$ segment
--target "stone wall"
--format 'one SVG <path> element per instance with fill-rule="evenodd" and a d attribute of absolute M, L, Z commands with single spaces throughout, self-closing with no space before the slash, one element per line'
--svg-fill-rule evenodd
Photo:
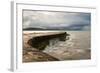
<path fill-rule="evenodd" d="M 66 41 L 66 37 L 70 35 L 65 32 L 60 32 L 60 33 L 48 35 L 45 35 L 34 37 L 28 40 L 30 41 L 26 42 L 31 46 L 40 50 L 44 50 L 47 45 L 49 45 L 49 41 L 56 38 L 60 41 Z"/>

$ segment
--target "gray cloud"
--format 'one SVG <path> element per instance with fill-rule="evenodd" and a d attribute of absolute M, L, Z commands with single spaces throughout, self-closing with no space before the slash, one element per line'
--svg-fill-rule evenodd
<path fill-rule="evenodd" d="M 37 28 L 52 29 L 64 29 L 75 30 L 75 28 L 81 30 L 85 30 L 90 29 L 91 19 L 91 14 L 89 13 L 83 13 L 69 12 L 59 12 L 45 11 L 25 11 L 24 9 L 23 14 L 23 28 L 34 27 L 32 28 Z"/>

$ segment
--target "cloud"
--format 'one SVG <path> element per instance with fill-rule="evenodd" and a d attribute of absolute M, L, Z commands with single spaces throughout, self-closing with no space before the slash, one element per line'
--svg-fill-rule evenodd
<path fill-rule="evenodd" d="M 52 29 L 51 28 L 55 29 L 53 28 L 58 29 L 56 28 L 61 29 L 66 29 L 64 28 L 74 30 L 76 29 L 79 29 L 79 27 L 81 31 L 81 29 L 84 30 L 82 29 L 86 30 L 85 29 L 90 29 L 91 20 L 90 17 L 91 19 L 91 14 L 89 13 L 84 13 L 70 12 L 60 12 L 46 11 L 23 11 L 23 28 L 33 27 L 34 28 L 43 28 L 50 29 L 48 28 Z M 88 28 L 87 27 L 88 25 Z"/>

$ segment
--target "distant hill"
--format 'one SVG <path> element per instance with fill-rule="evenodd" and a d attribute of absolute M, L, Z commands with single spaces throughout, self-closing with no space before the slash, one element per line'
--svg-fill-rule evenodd
<path fill-rule="evenodd" d="M 64 30 L 66 28 L 44 28 L 46 29 L 42 28 L 24 28 L 23 30 L 31 31 L 34 30 Z"/>
<path fill-rule="evenodd" d="M 34 30 L 46 30 L 42 28 L 34 28 L 30 27 L 32 28 L 25 28 L 22 30 L 31 30 L 29 31 Z"/>
<path fill-rule="evenodd" d="M 76 26 L 63 27 L 48 27 L 44 28 L 40 27 L 42 28 L 34 27 L 23 28 L 23 30 L 31 31 L 34 30 L 68 30 L 81 31 L 86 30 L 82 28 L 86 26 L 82 25 L 74 25 Z"/>

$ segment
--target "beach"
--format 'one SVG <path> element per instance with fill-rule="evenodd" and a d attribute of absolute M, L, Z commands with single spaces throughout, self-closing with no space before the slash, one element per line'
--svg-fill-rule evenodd
<path fill-rule="evenodd" d="M 60 61 L 67 60 L 82 60 L 91 59 L 91 32 L 89 31 L 66 31 L 69 35 L 70 33 L 69 39 L 67 39 L 67 36 L 66 38 L 67 40 L 65 41 L 60 41 L 57 39 L 53 39 L 49 41 L 49 45 L 46 46 L 46 48 L 44 48 L 44 50 L 37 52 L 40 53 L 38 52 L 43 53 L 45 53 L 44 57 L 46 55 L 48 55 L 57 59 Z M 28 44 L 27 43 L 27 42 L 30 38 L 35 37 L 46 34 L 47 35 L 52 34 L 49 32 L 44 32 L 46 31 L 42 32 L 34 32 L 34 31 L 30 33 L 28 32 L 23 32 L 23 43 L 24 41 L 23 48 L 24 50 L 27 49 L 31 48 L 36 50 L 37 49 L 32 47 Z M 36 55 L 31 55 L 32 61 L 33 59 L 35 56 Z M 23 54 L 24 57 L 23 58 L 25 62 L 25 54 Z M 39 58 L 37 57 L 37 60 L 35 60 L 36 62 Z M 38 60 L 41 61 L 43 60 Z M 34 52 L 33 50 L 32 52 Z M 30 59 L 29 57 L 28 59 Z M 43 59 L 43 56 L 42 57 Z"/>

